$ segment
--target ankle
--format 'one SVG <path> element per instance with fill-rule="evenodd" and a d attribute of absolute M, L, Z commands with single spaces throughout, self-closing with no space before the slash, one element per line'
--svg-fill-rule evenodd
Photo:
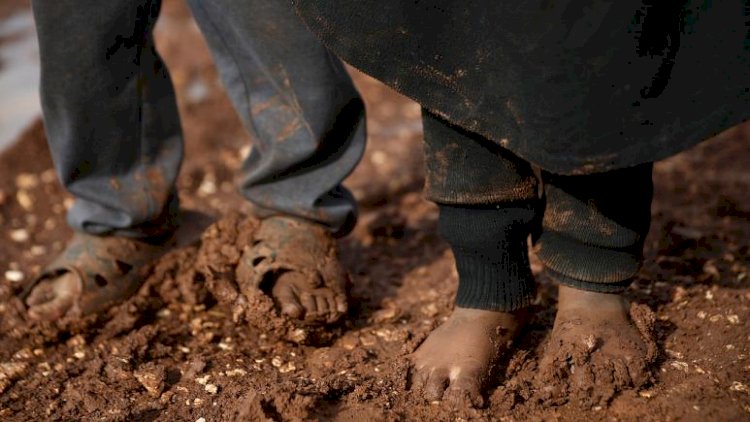
<path fill-rule="evenodd" d="M 627 312 L 629 305 L 628 301 L 619 293 L 605 293 L 583 290 L 563 285 L 559 285 L 558 308 L 559 311 L 563 311 L 575 309 L 585 311 L 593 311 L 600 312 L 609 310 L 617 312 Z"/>
<path fill-rule="evenodd" d="M 520 328 L 529 320 L 531 314 L 528 307 L 512 311 L 500 311 L 483 309 L 469 308 L 456 306 L 449 319 L 457 321 L 461 320 L 484 321 L 492 322 L 497 325 L 512 331 Z"/>

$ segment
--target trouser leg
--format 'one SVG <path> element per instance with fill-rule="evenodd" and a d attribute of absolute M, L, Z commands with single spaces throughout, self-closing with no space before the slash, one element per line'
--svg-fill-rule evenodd
<path fill-rule="evenodd" d="M 174 184 L 182 158 L 182 140 L 175 100 L 168 72 L 154 48 L 152 32 L 160 7 L 159 0 L 115 0 L 88 2 L 69 0 L 34 0 L 32 4 L 39 37 L 41 60 L 41 94 L 45 125 L 54 162 L 63 185 L 75 196 L 75 203 L 68 213 L 68 221 L 73 228 L 92 234 L 112 234 L 141 238 L 163 234 L 171 229 L 172 216 L 177 207 Z"/>
<path fill-rule="evenodd" d="M 534 284 L 528 260 L 528 238 L 537 220 L 538 196 L 538 181 L 530 164 L 481 136 L 467 132 L 430 113 L 423 113 L 427 170 L 426 192 L 429 199 L 437 203 L 440 209 L 439 226 L 440 233 L 450 245 L 454 254 L 459 277 L 456 306 L 501 311 L 513 311 L 528 305 L 533 298 Z"/>
<path fill-rule="evenodd" d="M 650 209 L 653 192 L 652 173 L 653 164 L 647 163 L 636 167 L 596 174 L 580 176 L 564 176 L 543 172 L 543 181 L 545 185 L 546 205 L 543 219 L 541 235 L 536 239 L 535 246 L 537 254 L 551 276 L 562 284 L 589 291 L 617 293 L 624 290 L 641 265 L 643 244 L 650 225 Z"/>
<path fill-rule="evenodd" d="M 340 184 L 362 157 L 365 145 L 364 107 L 342 64 L 327 51 L 304 27 L 294 13 L 289 2 L 260 0 L 229 0 L 211 1 L 189 0 L 193 13 L 211 48 L 215 61 L 231 99 L 253 138 L 254 145 L 243 167 L 243 175 L 240 188 L 243 195 L 264 213 L 277 213 L 295 216 L 321 223 L 338 235 L 346 234 L 356 222 L 356 205 L 351 193 Z"/>

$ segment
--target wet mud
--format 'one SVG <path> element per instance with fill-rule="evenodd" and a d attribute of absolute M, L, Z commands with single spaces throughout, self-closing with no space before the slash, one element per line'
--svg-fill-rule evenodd
<path fill-rule="evenodd" d="M 655 166 L 654 220 L 646 244 L 646 262 L 625 297 L 638 304 L 632 315 L 652 341 L 651 376 L 637 387 L 604 392 L 593 382 L 589 395 L 554 398 L 539 383 L 540 366 L 553 325 L 557 301 L 556 288 L 542 274 L 532 307 L 533 317 L 509 352 L 502 355 L 483 392 L 484 408 L 429 402 L 409 389 L 407 356 L 450 314 L 457 284 L 451 253 L 437 233 L 437 208 L 422 198 L 421 129 L 418 107 L 359 73 L 354 75 L 369 107 L 370 144 L 363 162 L 346 182 L 362 204 L 359 224 L 351 235 L 338 241 L 341 257 L 352 278 L 348 313 L 314 342 L 290 342 L 289 331 L 299 328 L 278 315 L 272 300 L 260 294 L 252 304 L 254 318 L 233 319 L 233 312 L 202 269 L 209 265 L 230 269 L 241 255 L 231 244 L 255 229 L 240 227 L 248 207 L 234 190 L 234 178 L 247 149 L 248 139 L 221 90 L 205 46 L 181 3 L 167 0 L 156 40 L 175 81 L 185 130 L 187 158 L 177 185 L 184 207 L 209 216 L 222 231 L 203 230 L 210 221 L 184 223 L 188 240 L 156 262 L 136 296 L 105 314 L 65 328 L 29 322 L 14 293 L 60 251 L 71 234 L 63 217 L 70 200 L 57 183 L 47 151 L 41 122 L 36 124 L 0 157 L 0 277 L 0 416 L 7 420 L 210 421 L 238 420 L 343 421 L 449 420 L 633 420 L 746 420 L 750 415 L 750 340 L 746 331 L 750 313 L 750 172 L 745 165 L 750 159 L 750 127 L 741 127 Z M 565 390 L 570 381 L 563 377 L 547 380 L 549 385 Z M 208 88 L 200 98 L 187 95 L 197 83 Z M 532 268 L 539 275 L 539 262 L 532 256 Z"/>

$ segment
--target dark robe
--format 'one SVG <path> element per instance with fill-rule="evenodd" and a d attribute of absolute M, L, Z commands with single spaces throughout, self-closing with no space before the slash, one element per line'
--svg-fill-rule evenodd
<path fill-rule="evenodd" d="M 328 47 L 349 63 L 419 102 L 423 107 L 457 125 L 484 136 L 548 171 L 565 174 L 585 174 L 636 165 L 670 156 L 750 117 L 750 1 L 734 0 L 626 0 L 606 1 L 582 0 L 292 0 L 300 16 Z"/>

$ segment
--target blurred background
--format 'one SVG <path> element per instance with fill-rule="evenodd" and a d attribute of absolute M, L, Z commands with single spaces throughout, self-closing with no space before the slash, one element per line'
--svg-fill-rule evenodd
<path fill-rule="evenodd" d="M 39 65 L 37 43 L 33 20 L 31 12 L 26 1 L 9 0 L 2 0 L 0 7 L 0 152 L 4 149 L 20 134 L 23 129 L 27 128 L 40 113 L 40 109 L 38 93 Z"/>

